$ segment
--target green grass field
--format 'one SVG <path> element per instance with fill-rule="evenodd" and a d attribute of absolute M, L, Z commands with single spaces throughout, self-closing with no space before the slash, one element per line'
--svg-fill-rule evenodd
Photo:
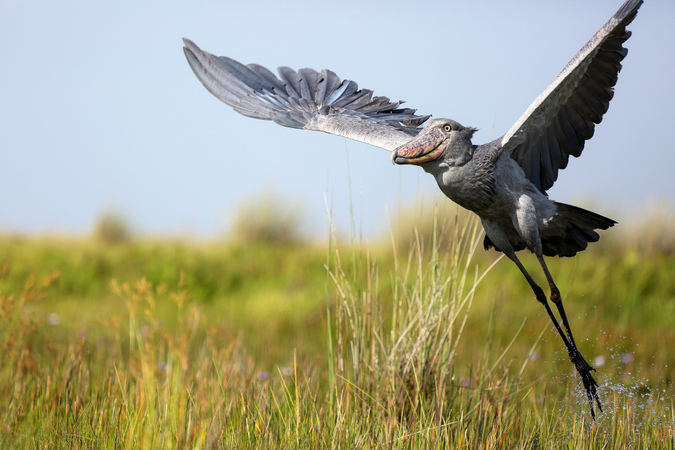
<path fill-rule="evenodd" d="M 670 222 L 604 232 L 601 241 L 573 259 L 550 259 L 551 270 L 565 299 L 566 308 L 581 351 L 596 366 L 604 412 L 592 421 L 581 385 L 559 339 L 517 268 L 494 252 L 484 252 L 478 224 L 463 217 L 444 221 L 438 232 L 395 232 L 392 238 L 368 244 L 332 237 L 321 243 L 249 241 L 244 243 L 135 239 L 110 244 L 90 238 L 0 236 L 0 448 L 627 448 L 672 448 L 675 443 L 675 253 Z M 525 266 L 542 282 L 535 258 L 523 255 Z"/>

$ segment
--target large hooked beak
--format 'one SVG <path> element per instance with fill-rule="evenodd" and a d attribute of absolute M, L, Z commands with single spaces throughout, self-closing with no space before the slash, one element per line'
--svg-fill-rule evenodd
<path fill-rule="evenodd" d="M 433 128 L 428 131 L 423 131 L 415 138 L 409 142 L 395 149 L 392 155 L 392 162 L 396 164 L 414 164 L 419 165 L 437 159 L 442 153 L 445 148 L 441 145 L 446 138 L 438 128 Z"/>

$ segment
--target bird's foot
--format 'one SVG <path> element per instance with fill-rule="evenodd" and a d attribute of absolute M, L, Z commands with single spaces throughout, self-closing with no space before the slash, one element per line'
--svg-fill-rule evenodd
<path fill-rule="evenodd" d="M 574 351 L 570 353 L 570 358 L 581 378 L 585 389 L 591 412 L 591 416 L 595 420 L 594 400 L 600 412 L 602 412 L 602 407 L 597 390 L 598 384 L 590 372 L 596 370 L 591 366 L 589 365 L 578 350 L 574 349 Z"/>

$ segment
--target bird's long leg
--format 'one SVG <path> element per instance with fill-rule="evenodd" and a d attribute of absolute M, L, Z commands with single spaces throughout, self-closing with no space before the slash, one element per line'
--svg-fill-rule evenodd
<path fill-rule="evenodd" d="M 561 313 L 561 319 L 566 329 L 567 335 L 562 329 L 556 317 L 551 309 L 544 291 L 536 283 L 518 259 L 508 237 L 500 224 L 486 219 L 481 219 L 486 233 L 492 243 L 510 259 L 515 263 L 530 285 L 537 299 L 544 307 L 549 317 L 564 343 L 570 358 L 582 379 L 587 395 L 592 416 L 595 420 L 594 399 L 601 412 L 602 410 L 597 391 L 598 384 L 591 374 L 592 367 L 585 361 L 576 347 L 562 304 L 559 291 L 553 282 L 552 278 L 544 262 L 537 226 L 529 226 L 537 222 L 527 215 L 530 212 L 525 201 L 524 207 L 519 210 L 523 215 L 523 220 L 518 221 L 518 231 L 521 235 L 525 235 L 524 239 L 528 242 L 533 243 L 530 248 L 537 256 L 542 266 L 551 287 L 552 297 Z"/>
<path fill-rule="evenodd" d="M 545 262 L 542 254 L 537 254 L 537 258 L 543 270 L 550 287 L 551 292 L 550 299 L 556 306 L 559 312 L 570 342 L 572 346 L 567 345 L 570 358 L 581 377 L 585 388 L 591 409 L 591 413 L 594 419 L 593 401 L 594 399 L 599 409 L 602 413 L 602 406 L 597 391 L 598 384 L 590 372 L 595 370 L 583 357 L 576 346 L 563 304 L 559 290 L 555 284 L 548 268 Z"/>
<path fill-rule="evenodd" d="M 541 288 L 536 283 L 526 270 L 513 251 L 509 252 L 504 252 L 518 267 L 529 283 L 537 299 L 545 308 L 554 326 L 563 340 L 570 358 L 578 372 L 582 380 L 588 399 L 592 417 L 595 421 L 595 414 L 593 400 L 597 403 L 599 410 L 602 411 L 601 405 L 597 391 L 598 384 L 591 374 L 592 367 L 585 361 L 573 342 L 572 334 L 563 309 L 562 308 L 561 316 L 569 336 L 564 332 L 550 307 L 546 296 Z M 553 282 L 547 267 L 545 271 L 547 278 L 552 286 L 552 301 L 554 296 L 554 287 L 559 301 L 560 297 L 559 291 Z M 557 304 L 559 311 L 562 307 L 562 300 Z M 543 255 L 540 261 L 543 261 Z M 542 267 L 546 267 L 544 263 Z"/>
<path fill-rule="evenodd" d="M 560 326 L 556 317 L 551 309 L 544 291 L 538 286 L 517 257 L 514 252 L 504 253 L 514 262 L 518 267 L 527 280 L 535 294 L 537 299 L 545 308 L 554 326 L 560 335 L 571 356 L 573 354 L 572 350 L 576 350 L 568 339 L 565 333 Z"/>
<path fill-rule="evenodd" d="M 555 283 L 542 255 L 537 255 L 537 258 L 544 272 L 551 291 L 550 299 L 556 306 L 560 314 L 563 325 L 571 343 L 574 348 L 577 349 L 577 347 L 571 330 L 563 304 L 560 292 Z M 589 365 L 586 363 L 591 370 L 596 370 Z"/>

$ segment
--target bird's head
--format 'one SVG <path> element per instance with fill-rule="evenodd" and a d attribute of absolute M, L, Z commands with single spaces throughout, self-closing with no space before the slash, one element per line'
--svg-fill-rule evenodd
<path fill-rule="evenodd" d="M 477 129 L 464 126 L 450 119 L 434 119 L 412 140 L 394 150 L 391 160 L 396 164 L 408 164 L 423 165 L 435 161 L 442 162 L 452 166 L 463 165 L 471 159 L 473 152 L 473 146 L 471 142 L 471 138 Z"/>

